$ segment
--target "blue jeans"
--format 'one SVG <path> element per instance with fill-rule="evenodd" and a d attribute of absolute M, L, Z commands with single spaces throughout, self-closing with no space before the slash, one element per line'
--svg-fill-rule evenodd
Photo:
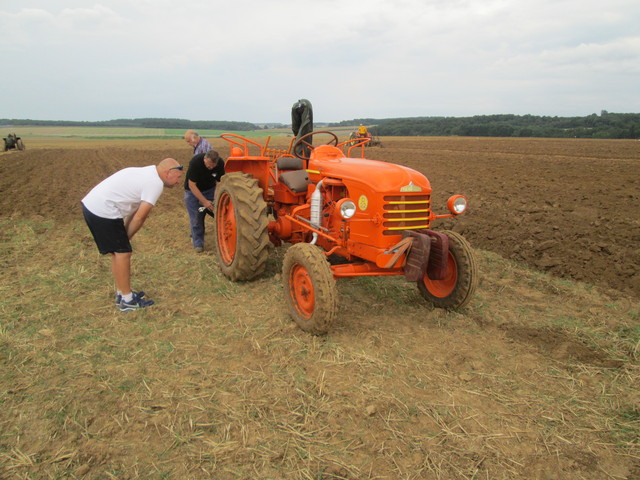
<path fill-rule="evenodd" d="M 205 221 L 206 211 L 200 212 L 197 210 L 202 206 L 196 196 L 189 190 L 184 190 L 184 199 L 187 211 L 189 215 L 192 241 L 194 247 L 204 247 Z M 215 186 L 210 189 L 201 192 L 207 200 L 214 201 Z"/>

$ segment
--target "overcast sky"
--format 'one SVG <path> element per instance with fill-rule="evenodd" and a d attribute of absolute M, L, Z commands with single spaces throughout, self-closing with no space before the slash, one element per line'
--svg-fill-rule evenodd
<path fill-rule="evenodd" d="M 86 121 L 149 117 L 289 123 L 291 105 L 301 97 L 312 101 L 315 122 L 329 122 L 368 117 L 465 116 L 503 113 L 561 116 L 582 116 L 603 111 L 640 113 L 640 0 L 231 0 L 64 0 L 0 0 L 0 118 Z"/>

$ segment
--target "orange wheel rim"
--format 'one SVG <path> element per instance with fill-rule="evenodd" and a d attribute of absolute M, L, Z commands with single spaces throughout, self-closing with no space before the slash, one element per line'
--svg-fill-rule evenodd
<path fill-rule="evenodd" d="M 235 258 L 236 250 L 237 232 L 235 214 L 232 199 L 227 193 L 223 193 L 219 200 L 216 218 L 217 226 L 217 237 L 218 245 L 222 260 L 226 265 L 230 265 Z"/>
<path fill-rule="evenodd" d="M 444 278 L 440 280 L 432 280 L 426 274 L 424 278 L 424 283 L 429 293 L 438 298 L 444 298 L 450 295 L 455 289 L 458 280 L 457 269 L 457 265 L 453 256 L 450 252 L 448 258 L 447 265 Z"/>
<path fill-rule="evenodd" d="M 299 314 L 305 318 L 309 318 L 313 315 L 315 300 L 313 285 L 308 271 L 302 266 L 297 264 L 290 271 L 289 283 L 290 295 L 294 305 Z"/>

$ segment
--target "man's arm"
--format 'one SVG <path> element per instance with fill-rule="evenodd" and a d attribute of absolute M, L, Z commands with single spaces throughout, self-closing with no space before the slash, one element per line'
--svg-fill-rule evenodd
<path fill-rule="evenodd" d="M 204 196 L 200 190 L 197 186 L 196 182 L 191 181 L 193 180 L 188 180 L 188 185 L 190 190 L 199 201 L 202 206 L 212 211 L 213 211 L 213 203 L 204 197 Z"/>
<path fill-rule="evenodd" d="M 137 210 L 126 219 L 125 225 L 129 240 L 133 237 L 141 228 L 152 209 L 153 205 L 143 200 Z"/>

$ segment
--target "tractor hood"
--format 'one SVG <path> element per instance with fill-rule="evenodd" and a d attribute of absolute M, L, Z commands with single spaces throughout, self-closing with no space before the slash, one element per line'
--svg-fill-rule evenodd
<path fill-rule="evenodd" d="M 424 175 L 410 168 L 381 161 L 358 158 L 344 157 L 343 153 L 337 148 L 329 146 L 320 146 L 315 149 L 309 161 L 308 167 L 312 177 L 314 172 L 319 172 L 322 177 L 329 177 L 340 179 L 347 185 L 355 183 L 368 187 L 380 193 L 393 192 L 406 192 L 431 194 L 431 187 L 429 181 Z"/>

